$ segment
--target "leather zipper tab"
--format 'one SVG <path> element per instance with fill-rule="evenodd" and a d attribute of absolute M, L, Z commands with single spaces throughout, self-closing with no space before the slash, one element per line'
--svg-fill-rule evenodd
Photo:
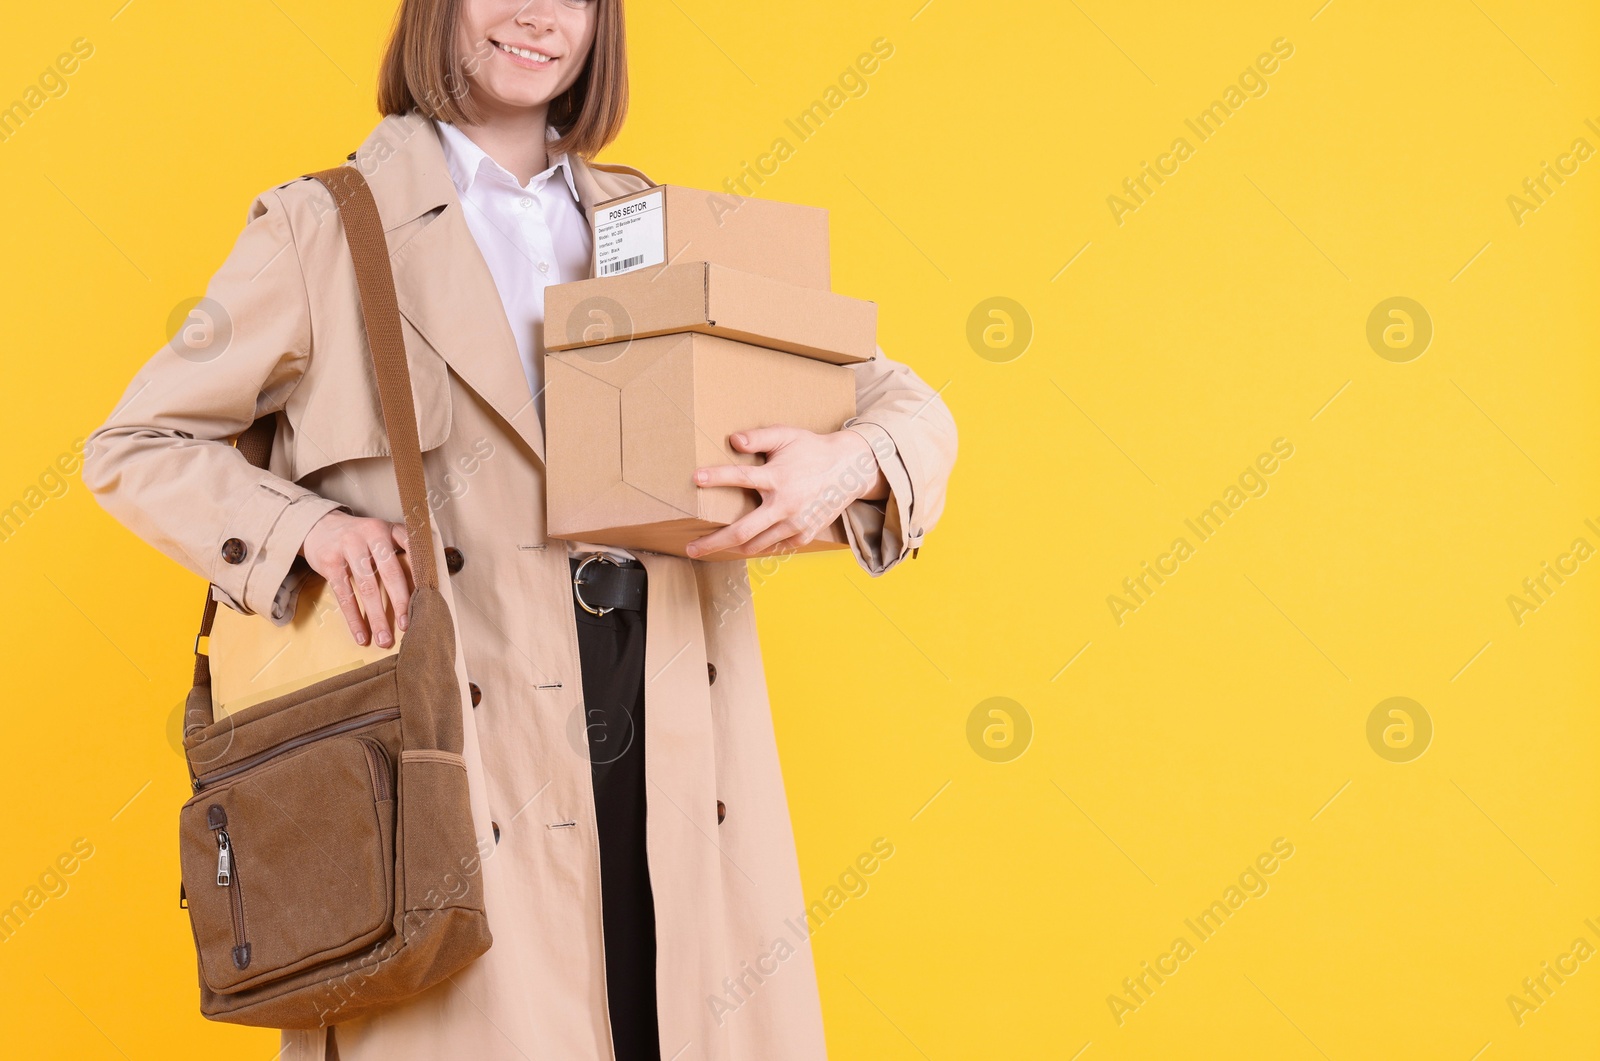
<path fill-rule="evenodd" d="M 234 870 L 234 855 L 232 841 L 227 829 L 228 820 L 225 808 L 219 804 L 211 804 L 207 809 L 207 822 L 210 829 L 215 832 L 218 851 L 217 872 L 217 886 L 230 889 L 229 902 L 235 945 L 232 951 L 232 957 L 236 968 L 242 971 L 249 966 L 251 959 L 251 945 L 247 937 L 242 894 Z"/>

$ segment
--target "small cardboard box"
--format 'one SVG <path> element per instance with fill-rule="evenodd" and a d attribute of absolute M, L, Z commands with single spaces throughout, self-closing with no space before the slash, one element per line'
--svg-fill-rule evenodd
<path fill-rule="evenodd" d="M 593 210 L 594 278 L 606 278 L 684 261 L 705 261 L 802 287 L 830 291 L 828 215 L 824 209 L 711 192 L 664 184 L 598 204 Z"/>
<path fill-rule="evenodd" d="M 736 431 L 781 423 L 823 433 L 837 431 L 855 412 L 855 374 L 848 368 L 700 333 L 684 332 L 553 353 L 546 355 L 547 530 L 551 537 L 683 555 L 686 544 L 753 511 L 760 499 L 754 492 L 734 487 L 699 488 L 691 479 L 696 468 L 724 464 L 760 464 L 763 456 L 734 452 L 727 438 Z M 835 520 L 805 551 L 846 546 L 842 523 Z M 723 553 L 696 559 L 732 559 Z"/>
<path fill-rule="evenodd" d="M 561 350 L 689 330 L 724 337 L 837 364 L 870 361 L 876 354 L 877 304 L 787 283 L 700 260 L 665 266 L 661 269 L 573 282 L 546 288 L 545 349 Z"/>

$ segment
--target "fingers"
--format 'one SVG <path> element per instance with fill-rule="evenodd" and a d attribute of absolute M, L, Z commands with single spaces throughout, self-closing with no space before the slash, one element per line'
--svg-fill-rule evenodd
<path fill-rule="evenodd" d="M 780 523 L 748 541 L 741 546 L 741 552 L 748 556 L 754 556 L 770 552 L 777 544 L 791 539 L 793 535 L 791 531 Z"/>
<path fill-rule="evenodd" d="M 710 534 L 690 542 L 686 547 L 687 554 L 692 558 L 718 553 L 727 550 L 738 552 L 738 547 L 764 531 L 780 518 L 767 504 L 762 504 L 738 520 Z"/>
<path fill-rule="evenodd" d="M 403 632 L 408 628 L 409 622 L 408 612 L 411 593 L 411 587 L 407 570 L 400 560 L 394 540 L 395 536 L 391 527 L 389 540 L 379 542 L 372 555 L 377 565 L 377 570 L 385 593 L 393 606 L 397 628 Z"/>
<path fill-rule="evenodd" d="M 736 451 L 749 453 L 762 452 L 770 452 L 789 442 L 806 432 L 802 429 L 780 424 L 748 429 L 737 432 L 730 436 L 730 442 Z"/>
<path fill-rule="evenodd" d="M 791 543 L 796 547 L 810 543 L 839 514 L 817 503 L 793 512 L 767 498 L 753 511 L 728 526 L 688 543 L 686 551 L 691 558 L 727 552 L 737 556 L 751 556 L 769 554 L 781 543 Z"/>
<path fill-rule="evenodd" d="M 810 543 L 811 538 L 806 538 L 803 542 L 800 535 L 781 541 L 766 551 L 766 555 L 773 556 L 786 557 L 800 551 L 803 546 Z"/>
<path fill-rule="evenodd" d="M 377 563 L 373 556 L 373 545 L 363 536 L 347 542 L 345 555 L 357 596 L 372 632 L 374 644 L 384 648 L 390 647 L 393 643 L 380 582 L 377 576 Z"/>
<path fill-rule="evenodd" d="M 814 541 L 838 516 L 838 511 L 817 501 L 797 511 L 791 511 L 769 498 L 755 511 L 731 525 L 690 544 L 689 554 L 692 558 L 726 550 L 735 556 L 752 557 L 794 551 Z"/>
<path fill-rule="evenodd" d="M 775 522 L 764 531 L 754 536 L 742 546 L 742 550 L 750 556 L 780 552 L 791 552 L 811 542 L 822 529 L 823 523 L 809 523 L 803 513 Z"/>
<path fill-rule="evenodd" d="M 393 603 L 395 624 L 403 632 L 409 625 L 409 605 L 413 590 L 408 557 L 402 559 L 410 542 L 404 526 L 381 519 L 356 517 L 337 511 L 327 514 L 313 526 L 300 550 L 310 567 L 327 581 L 356 643 L 365 646 L 370 640 L 386 649 L 395 643 L 386 601 Z"/>
<path fill-rule="evenodd" d="M 819 498 L 811 497 L 793 463 L 779 460 L 759 465 L 724 465 L 698 469 L 693 480 L 700 488 L 731 487 L 755 490 L 762 496 L 758 508 L 728 526 L 687 544 L 686 555 L 695 558 L 727 552 L 735 556 L 764 555 L 779 543 L 794 538 L 807 545 L 835 515 Z M 749 448 L 781 445 L 806 433 L 799 429 L 782 425 L 737 433 L 734 444 Z M 741 444 L 737 435 L 746 436 Z"/>
<path fill-rule="evenodd" d="M 752 465 L 725 465 L 698 469 L 693 478 L 698 486 L 733 486 L 761 491 L 772 490 L 773 477 L 765 464 Z M 812 433 L 800 428 L 780 424 L 743 430 L 729 436 L 731 446 L 738 452 L 753 453 L 771 453 L 801 437 Z"/>
<path fill-rule="evenodd" d="M 732 486 L 760 491 L 770 489 L 772 485 L 771 473 L 763 465 L 723 465 L 698 469 L 693 479 L 697 486 L 704 487 Z"/>
<path fill-rule="evenodd" d="M 347 570 L 342 569 L 327 577 L 327 581 L 334 594 L 354 640 L 360 645 L 368 644 L 368 630 Z"/>

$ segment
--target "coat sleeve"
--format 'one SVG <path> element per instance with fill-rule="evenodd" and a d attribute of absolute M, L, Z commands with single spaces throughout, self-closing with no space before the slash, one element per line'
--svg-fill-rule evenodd
<path fill-rule="evenodd" d="M 957 430 L 951 413 L 939 395 L 904 364 L 885 357 L 880 346 L 875 359 L 851 366 L 857 377 L 857 414 L 843 426 L 862 435 L 870 444 L 890 487 L 890 497 L 877 501 L 857 500 L 844 511 L 847 540 L 860 565 L 874 576 L 880 575 L 916 551 L 943 511 L 947 484 L 957 452 Z"/>
<path fill-rule="evenodd" d="M 349 509 L 248 463 L 230 441 L 257 418 L 280 411 L 304 374 L 311 350 L 311 319 L 306 285 L 283 198 L 273 189 L 253 201 L 247 225 L 180 335 L 154 354 L 137 373 L 108 419 L 89 436 L 82 476 L 86 486 L 110 514 L 157 549 L 214 585 L 216 599 L 242 613 L 264 615 L 280 626 L 292 619 L 299 586 L 309 569 L 297 554 L 312 525 L 329 511 Z"/>

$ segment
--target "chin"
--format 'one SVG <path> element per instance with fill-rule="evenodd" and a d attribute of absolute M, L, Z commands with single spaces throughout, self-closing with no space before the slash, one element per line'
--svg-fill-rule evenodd
<path fill-rule="evenodd" d="M 560 93 L 552 94 L 542 87 L 537 88 L 525 85 L 511 86 L 497 85 L 493 94 L 494 101 L 503 108 L 530 109 L 546 105 Z"/>

